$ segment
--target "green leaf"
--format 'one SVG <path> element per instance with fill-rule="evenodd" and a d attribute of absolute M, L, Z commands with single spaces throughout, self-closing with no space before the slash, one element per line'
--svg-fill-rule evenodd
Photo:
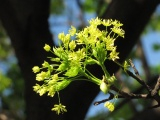
<path fill-rule="evenodd" d="M 63 71 L 67 69 L 68 65 L 65 63 L 61 63 L 58 68 L 57 71 Z"/>
<path fill-rule="evenodd" d="M 56 90 L 57 91 L 59 91 L 67 87 L 71 82 L 71 80 L 64 80 L 62 81 L 57 83 Z"/>
<path fill-rule="evenodd" d="M 65 7 L 65 1 L 63 0 L 51 0 L 50 6 L 50 10 L 52 14 L 60 15 L 63 14 Z"/>
<path fill-rule="evenodd" d="M 11 79 L 8 77 L 2 74 L 0 70 L 0 93 L 4 91 L 2 90 L 4 90 L 9 87 L 11 86 Z"/>
<path fill-rule="evenodd" d="M 60 58 L 51 58 L 50 60 L 52 61 L 59 62 L 60 62 Z"/>
<path fill-rule="evenodd" d="M 153 45 L 153 49 L 156 51 L 160 50 L 160 44 L 156 43 L 154 44 Z"/>
<path fill-rule="evenodd" d="M 85 61 L 86 66 L 87 65 L 88 65 L 99 64 L 97 63 L 99 62 L 94 59 L 91 58 Z"/>
<path fill-rule="evenodd" d="M 98 1 L 94 0 L 85 0 L 84 5 L 83 3 L 83 8 L 85 11 L 90 13 L 95 11 L 96 10 Z"/>
<path fill-rule="evenodd" d="M 65 74 L 65 76 L 72 77 L 76 76 L 78 73 L 80 69 L 79 67 L 75 66 L 71 67 Z"/>
<path fill-rule="evenodd" d="M 94 56 L 96 59 L 97 57 L 97 52 L 96 48 L 95 49 L 94 48 L 92 52 Z"/>

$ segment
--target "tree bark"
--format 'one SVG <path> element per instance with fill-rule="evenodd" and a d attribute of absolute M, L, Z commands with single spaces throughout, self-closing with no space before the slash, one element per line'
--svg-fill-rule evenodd
<path fill-rule="evenodd" d="M 21 0 L 23 1 L 15 0 L 16 1 L 8 0 L 0 0 L 0 17 L 1 21 L 9 36 L 17 58 L 23 77 L 25 81 L 25 90 L 24 92 L 26 104 L 26 120 L 43 120 L 48 119 L 46 120 L 56 119 L 57 115 L 55 115 L 52 111 L 51 113 L 51 108 L 54 102 L 54 98 L 53 100 L 50 98 L 46 96 L 41 97 L 34 92 L 32 87 L 35 85 L 35 76 L 32 72 L 32 67 L 36 65 L 41 65 L 46 58 L 47 54 L 43 49 L 43 47 L 45 43 L 50 44 L 52 47 L 53 45 L 52 37 L 49 31 L 48 19 L 49 13 L 49 0 Z"/>
<path fill-rule="evenodd" d="M 8 0 L 0 0 L 0 19 L 10 38 L 15 51 L 15 53 L 25 81 L 25 88 L 26 110 L 26 120 L 56 120 L 60 119 L 67 120 L 83 120 L 89 107 L 91 102 L 97 94 L 99 92 L 99 88 L 95 85 L 91 83 L 85 82 L 76 82 L 72 84 L 60 94 L 63 105 L 64 104 L 67 106 L 68 112 L 60 116 L 58 116 L 50 110 L 54 103 L 59 102 L 54 98 L 50 98 L 46 96 L 40 97 L 34 92 L 32 87 L 35 83 L 35 77 L 32 72 L 31 68 L 36 65 L 40 65 L 45 60 L 48 55 L 43 49 L 44 44 L 46 43 L 52 46 L 54 45 L 52 39 L 52 37 L 49 31 L 48 21 L 49 11 L 49 0 L 14 0 L 16 1 Z M 120 39 L 116 42 L 118 50 L 116 50 L 120 52 L 120 62 L 123 62 L 128 55 L 132 49 L 141 33 L 155 9 L 159 1 L 141 0 L 113 0 L 102 17 L 103 18 L 110 18 L 120 20 L 124 25 L 124 29 L 126 32 L 125 39 Z M 118 67 L 113 63 L 107 62 L 106 65 L 112 74 L 117 71 Z M 90 68 L 95 75 L 96 73 L 98 77 L 102 77 L 101 69 L 100 70 L 97 66 Z"/>

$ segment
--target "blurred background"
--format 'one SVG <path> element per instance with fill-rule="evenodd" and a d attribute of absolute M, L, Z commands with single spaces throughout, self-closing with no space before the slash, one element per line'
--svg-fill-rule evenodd
<path fill-rule="evenodd" d="M 7 28 L 3 19 L 3 6 L 0 10 L 0 75 L 0 120 L 4 120 L 5 116 L 9 120 L 22 120 L 27 118 L 26 105 L 26 101 L 25 92 L 28 87 L 25 86 L 26 83 L 24 79 L 25 74 L 22 71 L 22 65 L 16 57 L 20 55 L 14 52 L 20 49 L 15 48 L 16 46 L 20 46 L 18 42 L 14 45 L 14 40 L 12 41 L 12 37 L 18 37 L 13 35 L 12 35 L 11 31 L 6 29 L 13 29 L 9 27 L 9 23 Z M 57 37 L 58 33 L 62 32 L 66 33 L 72 24 L 74 26 L 78 29 L 82 29 L 88 25 L 88 20 L 89 20 L 98 16 L 101 17 L 105 12 L 114 0 L 97 0 L 99 1 L 91 0 L 52 0 L 48 2 L 49 9 L 48 13 L 49 13 L 48 19 L 46 16 L 49 27 L 48 28 L 51 35 L 52 40 L 57 46 Z M 156 6 L 154 11 L 149 18 L 142 32 L 139 33 L 138 40 L 130 53 L 127 58 L 127 59 L 131 58 L 139 71 L 142 78 L 148 82 L 151 86 L 155 84 L 157 77 L 160 73 L 160 6 L 157 0 Z M 144 114 L 148 113 L 147 107 L 153 105 L 155 101 L 147 100 L 133 100 L 129 101 L 122 99 L 120 100 L 116 100 L 116 104 L 117 108 L 114 112 L 110 113 L 103 105 L 94 106 L 93 103 L 90 103 L 90 107 L 88 111 L 85 116 L 85 120 L 126 120 L 131 119 L 136 120 L 140 119 L 142 120 Z M 122 89 L 128 92 L 138 92 L 136 93 L 146 92 L 138 82 L 123 73 L 120 69 L 116 74 L 118 80 L 121 84 Z M 18 10 L 24 10 L 23 8 L 27 7 L 26 11 L 31 11 L 34 9 L 29 7 L 29 3 L 33 3 L 31 0 L 25 7 L 25 3 L 21 7 L 17 0 L 17 3 L 12 2 L 9 0 L 5 0 L 10 2 L 4 4 L 14 4 L 13 5 L 13 10 L 16 5 Z M 96 98 L 93 101 L 101 100 L 109 97 L 100 92 Z M 43 14 L 43 10 L 39 13 L 38 9 L 42 8 L 46 9 L 39 5 L 38 1 L 31 5 L 37 6 L 37 11 L 33 14 Z M 155 115 L 157 118 L 160 117 L 157 113 L 160 113 L 160 108 L 156 108 L 158 109 L 151 110 L 149 114 Z M 21 27 L 23 28 L 27 27 L 27 29 L 32 30 L 26 26 L 33 25 L 27 22 Z M 41 19 L 42 20 L 44 18 L 38 18 L 37 16 L 36 21 L 29 20 L 32 22 L 36 22 Z M 29 18 L 24 18 L 18 18 L 23 21 L 27 21 Z M 43 25 L 39 24 L 38 28 L 44 29 Z M 23 14 L 23 12 L 19 13 L 17 12 L 17 16 Z M 32 42 L 24 42 L 25 45 Z M 34 45 L 36 48 L 35 44 L 40 44 L 36 41 Z M 138 118 L 136 116 L 141 115 L 142 117 Z M 5 2 L 0 0 L 0 4 Z M 34 40 L 34 36 L 32 36 L 32 40 Z M 30 54 L 33 48 L 31 47 Z M 38 36 L 43 38 L 45 36 Z M 137 0 L 131 0 L 135 2 Z M 39 32 L 38 34 L 44 34 Z M 27 47 L 22 49 L 28 49 Z M 48 57 L 44 55 L 44 58 Z M 4 11 L 7 10 L 5 7 Z M 26 29 L 25 33 L 28 32 Z M 49 42 L 46 40 L 45 43 Z M 20 20 L 19 22 L 23 24 Z M 30 61 L 27 62 L 30 64 Z M 132 34 L 134 35 L 134 31 Z M 122 1 L 125 2 L 125 0 Z M 141 26 L 141 24 L 138 25 Z M 89 91 L 92 92 L 92 90 Z"/>

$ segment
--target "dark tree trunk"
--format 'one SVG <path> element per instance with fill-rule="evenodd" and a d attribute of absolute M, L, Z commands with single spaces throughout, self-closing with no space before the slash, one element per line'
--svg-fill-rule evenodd
<path fill-rule="evenodd" d="M 41 97 L 34 92 L 32 87 L 35 85 L 35 76 L 32 72 L 32 67 L 36 65 L 41 65 L 46 58 L 47 54 L 43 49 L 43 47 L 45 43 L 50 44 L 52 47 L 53 45 L 52 37 L 49 31 L 48 21 L 49 11 L 49 0 L 14 0 L 16 1 L 8 0 L 0 0 L 0 17 L 1 21 L 9 36 L 11 40 L 12 45 L 15 51 L 16 57 L 17 57 L 20 68 L 25 81 L 25 90 L 24 92 L 26 104 L 26 119 L 29 120 L 52 120 L 58 116 L 51 112 L 51 107 L 53 106 L 54 100 L 46 96 Z"/>
<path fill-rule="evenodd" d="M 48 22 L 49 10 L 49 0 L 0 0 L 0 19 L 10 38 L 16 54 L 18 61 L 20 67 L 25 81 L 25 88 L 26 110 L 27 120 L 59 120 L 57 119 L 66 120 L 83 120 L 90 104 L 99 91 L 98 87 L 91 83 L 85 82 L 77 82 L 72 84 L 65 90 L 60 93 L 62 103 L 66 105 L 69 111 L 61 116 L 58 116 L 50 110 L 53 104 L 57 102 L 55 98 L 50 98 L 46 96 L 40 97 L 33 91 L 32 87 L 35 83 L 35 77 L 31 70 L 34 65 L 39 65 L 46 59 L 47 53 L 42 49 L 45 43 L 49 44 L 53 46 L 52 36 L 49 32 Z M 103 18 L 107 18 L 118 19 L 124 24 L 124 28 L 126 32 L 125 39 L 121 40 L 117 40 L 116 44 L 120 53 L 121 63 L 125 59 L 132 49 L 138 38 L 158 4 L 159 1 L 153 0 L 154 1 L 146 0 L 113 0 L 103 16 Z M 108 69 L 110 69 L 112 73 L 117 71 L 118 67 L 111 63 L 106 63 Z M 102 75 L 98 68 L 92 68 L 97 76 L 101 77 Z"/>

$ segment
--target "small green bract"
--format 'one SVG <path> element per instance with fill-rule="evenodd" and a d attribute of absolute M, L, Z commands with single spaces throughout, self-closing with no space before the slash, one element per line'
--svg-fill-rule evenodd
<path fill-rule="evenodd" d="M 105 66 L 104 63 L 106 60 L 110 60 L 115 61 L 119 58 L 119 54 L 116 50 L 116 46 L 114 44 L 115 40 L 119 37 L 124 37 L 124 31 L 120 28 L 123 24 L 116 20 L 104 20 L 97 18 L 89 20 L 89 26 L 85 27 L 83 30 L 79 31 L 73 26 L 69 29 L 69 34 L 60 33 L 58 36 L 59 42 L 59 46 L 52 49 L 48 44 L 45 44 L 44 49 L 45 51 L 53 53 L 54 58 L 49 56 L 50 62 L 44 61 L 41 67 L 35 66 L 33 68 L 33 72 L 36 73 L 36 78 L 37 82 L 41 81 L 41 84 L 36 83 L 33 87 L 34 91 L 38 93 L 41 96 L 47 93 L 48 96 L 53 97 L 57 93 L 65 88 L 74 81 L 79 80 L 84 80 L 92 82 L 100 86 L 100 88 L 104 93 L 108 93 L 111 85 L 113 85 L 116 79 L 114 75 L 110 75 Z M 92 65 L 94 64 L 99 65 L 102 69 L 104 73 L 103 78 L 106 81 L 103 81 L 99 78 L 95 77 L 87 68 L 88 65 Z M 62 105 L 59 98 L 59 104 L 54 106 L 52 110 L 59 114 L 67 111 L 64 105 Z M 101 31 L 98 27 L 99 25 L 103 25 L 106 29 Z M 113 106 L 107 103 L 107 106 L 109 106 L 110 111 L 113 111 Z"/>

